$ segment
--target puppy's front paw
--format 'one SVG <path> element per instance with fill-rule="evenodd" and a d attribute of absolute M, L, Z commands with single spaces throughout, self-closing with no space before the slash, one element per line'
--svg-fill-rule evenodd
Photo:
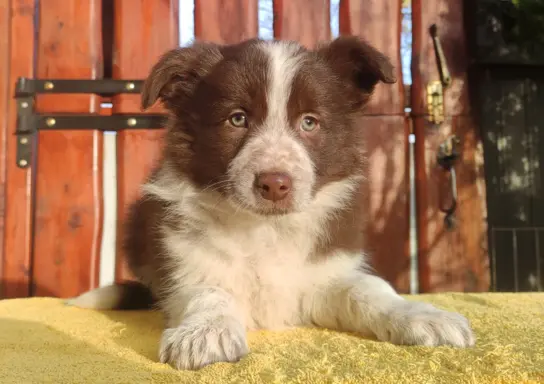
<path fill-rule="evenodd" d="M 466 318 L 459 314 L 440 310 L 429 304 L 424 303 L 404 302 L 393 309 L 389 315 L 386 324 L 382 324 L 384 328 L 377 332 L 379 340 L 388 341 L 395 344 L 432 346 L 447 345 L 458 347 L 468 347 L 474 345 L 475 339 L 469 322 Z"/>
<path fill-rule="evenodd" d="M 248 353 L 248 349 L 245 330 L 242 324 L 234 318 L 226 316 L 222 316 L 212 319 L 192 318 L 186 319 L 179 327 L 166 329 L 163 333 L 160 346 L 160 362 L 168 363 L 178 369 L 190 369 L 195 370 L 216 362 L 235 362 Z"/>

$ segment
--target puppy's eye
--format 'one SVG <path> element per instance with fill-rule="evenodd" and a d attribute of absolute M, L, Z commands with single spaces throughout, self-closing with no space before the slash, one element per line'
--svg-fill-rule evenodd
<path fill-rule="evenodd" d="M 230 115 L 228 119 L 229 123 L 233 126 L 239 128 L 247 128 L 248 123 L 246 114 L 243 112 L 239 111 Z"/>
<path fill-rule="evenodd" d="M 303 131 L 309 132 L 313 131 L 319 126 L 319 122 L 318 121 L 315 117 L 309 115 L 305 115 L 301 120 L 300 127 Z"/>

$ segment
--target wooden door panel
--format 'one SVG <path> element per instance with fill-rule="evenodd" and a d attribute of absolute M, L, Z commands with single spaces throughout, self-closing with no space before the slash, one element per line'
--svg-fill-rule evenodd
<path fill-rule="evenodd" d="M 31 182 L 34 172 L 32 168 L 21 169 L 15 164 L 17 139 L 15 135 L 17 107 L 16 102 L 12 97 L 15 91 L 15 85 L 18 77 L 33 77 L 35 68 L 34 64 L 35 34 L 35 0 L 8 1 L 2 0 L 2 9 L 5 18 L 9 14 L 8 24 L 1 24 L 5 32 L 9 32 L 2 36 L 3 44 L 9 44 L 9 48 L 5 45 L 0 54 L 7 51 L 7 55 L 2 57 L 3 63 L 9 62 L 9 66 L 2 67 L 7 73 L 7 78 L 0 88 L 5 98 L 3 105 L 0 110 L 4 111 L 1 132 L 4 139 L 2 151 L 5 147 L 5 213 L 3 237 L 4 237 L 0 271 L 1 282 L 0 291 L 0 297 L 9 298 L 30 296 L 30 286 L 32 230 L 32 213 Z"/>
<path fill-rule="evenodd" d="M 113 53 L 114 61 L 112 70 L 114 79 L 146 79 L 151 68 L 163 53 L 179 45 L 179 29 L 178 0 L 159 1 L 155 0 L 114 0 L 114 43 Z M 123 224 L 128 205 L 138 198 L 140 186 L 152 169 L 159 157 L 163 136 L 163 130 L 150 129 L 146 130 L 121 130 L 117 135 L 118 214 L 117 243 L 116 280 L 133 279 L 124 262 L 124 257 L 122 252 Z M 112 113 L 141 113 L 140 95 L 121 94 L 112 99 Z M 159 103 L 147 112 L 160 113 L 165 112 Z"/>
<path fill-rule="evenodd" d="M 258 31 L 258 0 L 195 0 L 194 16 L 195 20 L 195 37 L 200 40 L 216 42 L 217 43 L 234 43 L 251 38 L 257 37 Z"/>
<path fill-rule="evenodd" d="M 273 5 L 274 17 L 273 21 L 274 35 L 276 39 L 282 39 L 295 40 L 310 48 L 322 42 L 325 42 L 331 39 L 330 20 L 330 0 L 315 0 L 309 3 L 305 0 L 274 0 Z"/>
<path fill-rule="evenodd" d="M 9 117 L 8 113 L 9 109 L 10 92 L 10 34 L 11 36 L 10 4 L 10 0 L 0 0 L 0 281 L 2 281 L 2 275 L 4 256 L 4 239 L 5 217 L 5 206 L 6 198 L 5 191 L 6 169 L 6 150 L 9 121 Z M 0 298 L 2 298 L 2 287 L 0 283 Z"/>
<path fill-rule="evenodd" d="M 97 285 L 102 221 L 102 134 L 98 131 L 48 131 L 39 133 L 36 171 L 34 252 L 33 257 L 33 295 L 66 297 L 76 295 Z M 76 2 L 67 2 L 63 0 L 41 0 L 39 4 L 39 24 L 36 77 L 44 79 L 51 78 L 96 79 L 102 77 L 101 0 L 83 0 Z M 100 113 L 100 98 L 95 95 L 43 95 L 36 98 L 36 112 Z"/>
<path fill-rule="evenodd" d="M 407 126 L 404 114 L 404 91 L 400 50 L 401 16 L 401 0 L 384 2 L 379 0 L 345 0 L 340 2 L 340 33 L 360 36 L 388 56 L 396 68 L 397 83 L 392 85 L 388 84 L 378 84 L 374 94 L 365 110 L 366 116 L 361 121 L 361 129 L 365 130 L 365 142 L 368 159 L 366 171 L 369 177 L 362 194 L 366 200 L 365 211 L 367 222 L 365 233 L 366 241 L 365 247 L 370 256 L 371 262 L 379 274 L 393 284 L 398 291 L 407 292 L 409 285 L 409 258 L 408 254 L 409 214 L 409 199 L 407 173 Z"/>
<path fill-rule="evenodd" d="M 478 291 L 487 290 L 489 285 L 485 191 L 482 144 L 479 132 L 472 119 L 467 78 L 468 62 L 464 27 L 462 2 L 454 0 L 439 0 L 432 2 L 412 0 L 413 31 L 412 62 L 412 108 L 416 141 L 416 165 L 418 236 L 420 275 L 420 287 L 424 292 L 453 290 L 460 291 Z M 444 102 L 445 108 L 445 121 L 436 126 L 429 123 L 426 108 L 426 86 L 432 81 L 440 80 L 437 61 L 429 29 L 432 24 L 437 25 L 447 65 L 453 81 L 445 90 Z M 457 175 L 458 205 L 456 212 L 457 227 L 449 231 L 444 224 L 444 214 L 439 207 L 447 207 L 450 201 L 448 173 L 437 164 L 436 155 L 440 144 L 452 134 L 460 138 L 461 158 L 456 162 L 455 170 Z"/>

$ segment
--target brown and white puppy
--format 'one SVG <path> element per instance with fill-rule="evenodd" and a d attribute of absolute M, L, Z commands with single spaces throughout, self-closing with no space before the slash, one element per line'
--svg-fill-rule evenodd
<path fill-rule="evenodd" d="M 251 40 L 228 46 L 201 43 L 167 52 L 150 72 L 142 97 L 144 109 L 160 98 L 170 113 L 163 159 L 143 187 L 143 197 L 133 205 L 127 221 L 125 248 L 130 268 L 142 285 L 118 285 L 92 290 L 69 302 L 74 305 L 101 309 L 134 308 L 132 297 L 143 303 L 153 298 L 166 317 L 166 325 L 160 345 L 160 360 L 181 369 L 197 369 L 213 362 L 236 361 L 248 353 L 246 329 L 277 329 L 294 326 L 315 326 L 376 336 L 380 340 L 400 344 L 470 346 L 475 342 L 468 320 L 458 314 L 442 311 L 428 304 L 405 301 L 385 281 L 366 271 L 362 237 L 364 208 L 359 193 L 363 175 L 362 133 L 367 128 L 357 123 L 362 109 L 378 82 L 395 83 L 394 69 L 386 57 L 356 37 L 341 37 L 315 50 L 308 50 L 293 42 Z"/>

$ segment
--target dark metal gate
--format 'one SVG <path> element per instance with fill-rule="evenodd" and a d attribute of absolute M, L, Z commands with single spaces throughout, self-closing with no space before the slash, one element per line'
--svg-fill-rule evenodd
<path fill-rule="evenodd" d="M 479 116 L 484 146 L 492 284 L 492 289 L 498 291 L 544 291 L 544 67 L 544 0 L 479 0 L 471 3 L 469 10 L 473 40 L 472 50 L 475 63 L 472 73 L 476 90 L 474 101 L 478 104 Z"/>

